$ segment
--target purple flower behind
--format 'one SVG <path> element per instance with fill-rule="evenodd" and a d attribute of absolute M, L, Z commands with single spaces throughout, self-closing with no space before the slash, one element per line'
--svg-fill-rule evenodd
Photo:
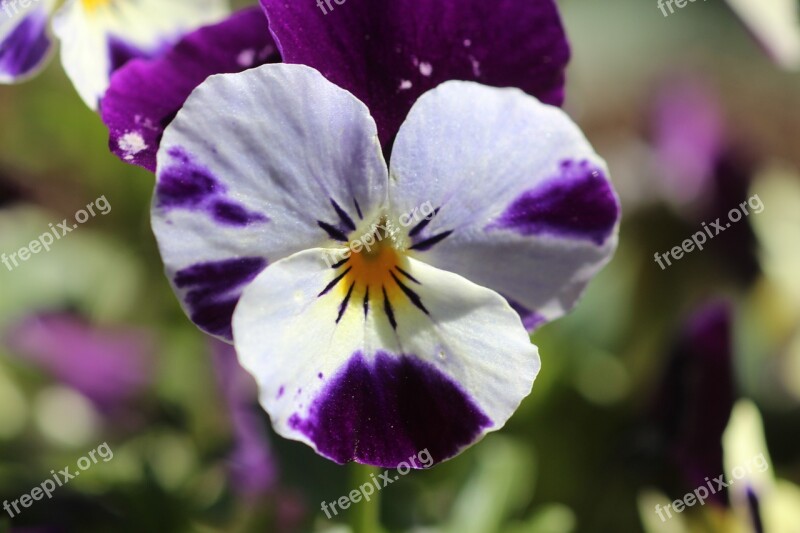
<path fill-rule="evenodd" d="M 80 392 L 89 399 L 103 412 L 112 413 L 149 385 L 151 381 L 152 345 L 148 336 L 141 331 L 130 329 L 105 329 L 94 326 L 74 315 L 54 313 L 28 317 L 10 327 L 5 340 L 8 347 L 24 361 L 34 364 L 60 381 Z"/>
<path fill-rule="evenodd" d="M 711 183 L 715 165 L 723 145 L 723 119 L 716 96 L 710 88 L 697 79 L 686 78 L 667 84 L 657 95 L 653 113 L 653 136 L 659 168 L 663 176 L 662 186 L 669 197 L 682 204 L 698 201 L 710 193 Z"/>
<path fill-rule="evenodd" d="M 703 307 L 691 316 L 682 329 L 671 352 L 665 376 L 658 391 L 652 411 L 652 415 L 669 454 L 688 487 L 704 486 L 706 477 L 712 478 L 724 472 L 723 465 L 722 435 L 727 425 L 734 404 L 734 388 L 732 342 L 732 312 L 728 303 L 714 302 Z M 726 501 L 718 493 L 710 498 L 720 505 Z"/>
<path fill-rule="evenodd" d="M 267 63 L 279 61 L 280 57 L 269 33 L 266 18 L 258 7 L 253 7 L 237 12 L 223 22 L 202 28 L 187 35 L 171 49 L 154 59 L 137 59 L 129 62 L 112 76 L 111 83 L 101 103 L 101 115 L 110 132 L 109 148 L 123 161 L 156 171 L 156 155 L 163 132 L 175 116 L 193 90 L 211 75 L 238 72 Z"/>
<path fill-rule="evenodd" d="M 348 90 L 368 106 L 377 124 L 381 141 L 387 151 L 413 104 L 422 94 L 448 80 L 463 80 L 501 87 L 517 87 L 551 105 L 561 105 L 564 98 L 565 68 L 570 56 L 570 50 L 555 2 L 551 0 L 416 0 L 354 1 L 341 5 L 312 1 L 261 0 L 284 62 L 307 65 L 318 70 L 333 83 Z"/>
<path fill-rule="evenodd" d="M 216 340 L 212 341 L 214 363 L 218 382 L 229 409 L 234 436 L 234 447 L 229 457 L 231 482 L 236 491 L 248 498 L 255 498 L 273 489 L 277 479 L 277 469 L 266 436 L 266 431 L 260 416 L 260 410 L 257 406 L 258 389 L 254 380 L 239 364 L 235 351 L 232 346 Z"/>
<path fill-rule="evenodd" d="M 726 130 L 718 95 L 708 86 L 696 78 L 685 77 L 666 84 L 657 100 L 653 115 L 652 132 L 658 166 L 667 198 L 681 208 L 692 207 L 692 224 L 710 223 L 718 219 L 726 224 L 729 212 L 748 199 L 748 194 L 756 168 L 755 159 L 744 147 L 735 144 Z M 715 238 L 714 248 L 732 273 L 745 283 L 752 282 L 760 271 L 757 255 L 757 240 L 751 226 L 745 219 L 732 225 Z"/>

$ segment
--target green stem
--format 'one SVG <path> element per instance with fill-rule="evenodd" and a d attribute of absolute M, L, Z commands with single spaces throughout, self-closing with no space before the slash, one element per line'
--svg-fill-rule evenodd
<path fill-rule="evenodd" d="M 381 533 L 382 529 L 380 523 L 380 495 L 379 491 L 375 491 L 370 497 L 370 501 L 362 500 L 357 503 L 352 505 L 350 515 L 350 525 L 353 533 Z M 365 484 L 373 484 L 373 478 L 370 474 L 378 476 L 379 470 L 375 467 L 368 466 L 352 463 L 350 473 L 351 485 L 355 490 Z"/>

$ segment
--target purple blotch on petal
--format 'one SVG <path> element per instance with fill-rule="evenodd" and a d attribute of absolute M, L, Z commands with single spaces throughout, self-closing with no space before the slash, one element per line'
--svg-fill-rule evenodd
<path fill-rule="evenodd" d="M 295 414 L 289 420 L 290 425 L 313 441 L 321 454 L 341 464 L 351 461 L 391 468 L 427 448 L 436 463 L 454 456 L 463 448 L 476 440 L 493 423 L 460 386 L 429 363 L 410 355 L 397 356 L 379 351 L 373 359 L 357 351 L 342 370 L 332 377 L 312 405 L 306 420 Z"/>
<path fill-rule="evenodd" d="M 197 264 L 179 271 L 174 275 L 174 284 L 179 289 L 188 290 L 185 299 L 189 309 L 191 319 L 202 329 L 212 334 L 231 340 L 232 336 L 231 323 L 233 313 L 240 297 L 242 288 L 256 277 L 267 265 L 267 260 L 259 257 L 242 258 Z"/>
<path fill-rule="evenodd" d="M 262 214 L 249 211 L 240 205 L 226 200 L 219 200 L 214 203 L 213 208 L 214 218 L 218 221 L 238 226 L 246 226 L 255 222 L 263 222 L 268 219 Z"/>
<path fill-rule="evenodd" d="M 181 148 L 174 147 L 167 151 L 172 160 L 170 165 L 160 173 L 156 191 L 158 208 L 167 208 L 202 209 L 208 211 L 215 220 L 221 223 L 234 226 L 247 226 L 253 223 L 269 221 L 265 215 L 247 210 L 244 206 L 224 197 L 228 190 L 212 176 L 210 171 L 198 164 Z"/>
<path fill-rule="evenodd" d="M 613 232 L 620 215 L 620 206 L 613 190 L 602 170 L 586 161 L 578 163 L 571 161 L 564 161 L 561 166 L 562 175 L 522 194 L 509 205 L 500 217 L 486 228 L 490 230 L 499 229 L 509 229 L 526 236 L 537 235 L 547 235 L 589 240 L 601 246 Z"/>
<path fill-rule="evenodd" d="M 17 26 L 0 44 L 0 75 L 5 75 L 13 78 L 22 77 L 34 69 L 45 59 L 52 43 L 47 31 L 48 15 L 43 9 L 37 9 L 26 16 Z"/>
<path fill-rule="evenodd" d="M 217 194 L 224 194 L 225 190 L 210 174 L 208 170 L 192 162 L 190 156 L 179 148 L 172 148 L 168 153 L 175 163 L 160 175 L 156 190 L 158 206 L 167 208 L 178 207 L 188 208 L 198 206 L 210 196 Z"/>

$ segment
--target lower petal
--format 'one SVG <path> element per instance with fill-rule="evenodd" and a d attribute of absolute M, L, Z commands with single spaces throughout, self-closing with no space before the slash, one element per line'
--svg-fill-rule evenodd
<path fill-rule="evenodd" d="M 332 269 L 324 259 L 324 249 L 305 251 L 268 266 L 245 290 L 233 317 L 234 340 L 241 363 L 259 382 L 261 402 L 280 435 L 307 443 L 322 455 L 340 463 L 352 461 L 392 468 L 426 449 L 436 463 L 451 458 L 489 432 L 501 428 L 530 390 L 540 365 L 538 355 L 517 315 L 501 296 L 453 274 L 404 258 L 382 282 L 380 276 L 360 277 L 344 263 Z"/>

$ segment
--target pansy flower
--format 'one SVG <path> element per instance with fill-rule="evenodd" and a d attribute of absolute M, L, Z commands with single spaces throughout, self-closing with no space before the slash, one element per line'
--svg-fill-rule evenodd
<path fill-rule="evenodd" d="M 34 364 L 91 400 L 99 410 L 110 415 L 118 415 L 133 398 L 152 383 L 152 339 L 141 331 L 133 329 L 113 329 L 96 327 L 78 316 L 66 313 L 49 313 L 30 316 L 11 325 L 5 336 L 5 344 L 24 361 Z"/>
<path fill-rule="evenodd" d="M 132 58 L 156 56 L 184 34 L 197 27 L 220 19 L 227 11 L 225 0 L 173 0 L 166 2 L 155 0 L 67 0 L 53 18 L 53 29 L 61 44 L 62 64 L 82 99 L 94 110 L 108 86 L 111 73 Z M 35 74 L 44 64 L 52 43 L 49 33 L 49 18 L 56 4 L 55 0 L 31 0 L 24 2 L 3 1 L 0 16 L 0 82 L 8 83 L 15 82 Z"/>
<path fill-rule="evenodd" d="M 283 60 L 316 68 L 331 81 L 353 93 L 368 106 L 376 122 L 386 150 L 414 102 L 421 94 L 445 81 L 456 79 L 503 87 L 517 87 L 552 105 L 560 105 L 564 96 L 564 70 L 571 54 L 554 0 L 506 0 L 491 5 L 482 0 L 394 0 L 387 2 L 354 2 L 338 10 L 321 10 L 315 2 L 265 1 L 261 3 L 271 23 L 254 9 L 245 10 L 218 25 L 193 32 L 157 61 L 133 61 L 117 72 L 102 103 L 103 119 L 110 131 L 110 149 L 124 161 L 155 171 L 156 155 L 162 133 L 194 88 L 212 74 L 238 72 L 267 63 Z"/>
<path fill-rule="evenodd" d="M 732 336 L 733 322 L 733 311 L 729 303 L 724 301 L 714 301 L 703 306 L 691 315 L 677 337 L 670 351 L 664 378 L 657 390 L 655 400 L 647 418 L 652 421 L 659 453 L 668 456 L 668 462 L 680 472 L 686 487 L 698 486 L 709 473 L 721 471 L 723 461 L 722 436 L 735 401 Z M 709 500 L 719 505 L 726 503 L 721 495 L 712 495 Z"/>
<path fill-rule="evenodd" d="M 376 124 L 364 103 L 308 66 L 275 64 L 233 74 L 213 76 L 195 90 L 164 134 L 158 158 L 152 225 L 172 284 L 192 320 L 206 331 L 234 343 L 242 365 L 254 375 L 260 387 L 260 400 L 279 434 L 311 445 L 322 455 L 340 463 L 350 461 L 392 467 L 426 448 L 437 462 L 453 456 L 488 432 L 501 428 L 531 389 L 540 361 L 526 329 L 563 314 L 573 306 L 590 279 L 610 258 L 616 246 L 619 206 L 604 165 L 576 125 L 562 111 L 520 91 L 460 81 L 445 82 L 417 99 L 395 139 L 388 169 Z"/>

